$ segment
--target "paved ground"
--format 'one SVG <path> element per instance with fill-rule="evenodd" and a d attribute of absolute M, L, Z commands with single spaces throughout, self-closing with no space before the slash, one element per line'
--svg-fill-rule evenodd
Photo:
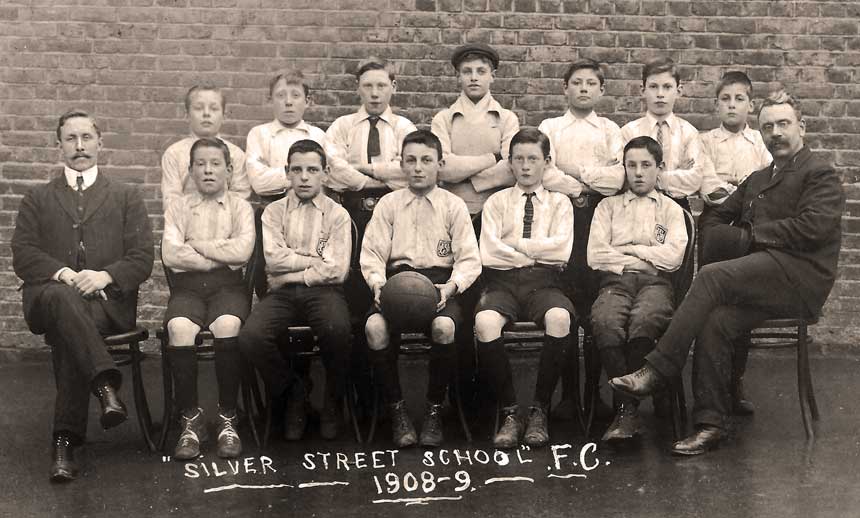
<path fill-rule="evenodd" d="M 650 404 L 643 407 L 649 432 L 639 446 L 623 451 L 589 448 L 588 442 L 571 424 L 554 423 L 552 443 L 557 447 L 497 456 L 490 447 L 487 430 L 480 431 L 472 444 L 466 443 L 449 415 L 445 451 L 426 452 L 416 449 L 390 453 L 386 426 L 374 444 L 358 447 L 348 436 L 329 443 L 314 437 L 296 444 L 276 440 L 264 451 L 258 450 L 245 432 L 246 452 L 237 464 L 215 459 L 210 450 L 195 463 L 181 464 L 145 450 L 134 419 L 107 433 L 98 429 L 94 402 L 83 476 L 72 484 L 58 486 L 48 483 L 50 422 L 54 391 L 49 363 L 0 363 L 0 423 L 2 474 L 0 516 L 248 516 L 263 513 L 284 516 L 407 516 L 766 517 L 846 517 L 860 514 L 860 437 L 856 407 L 858 357 L 814 356 L 812 365 L 822 417 L 815 444 L 806 443 L 798 409 L 792 357 L 753 355 L 749 369 L 748 393 L 758 406 L 755 417 L 737 421 L 736 436 L 717 451 L 698 458 L 675 459 L 665 452 L 670 440 L 670 426 L 651 417 Z M 160 416 L 160 372 L 153 357 L 144 370 L 154 414 Z M 514 362 L 520 393 L 528 396 L 537 361 L 526 358 Z M 416 379 L 423 386 L 423 361 L 404 362 L 404 379 Z M 423 390 L 412 389 L 409 396 L 412 415 L 419 418 Z M 212 363 L 201 368 L 203 387 L 211 379 Z M 206 394 L 204 404 L 212 409 L 212 395 Z"/>

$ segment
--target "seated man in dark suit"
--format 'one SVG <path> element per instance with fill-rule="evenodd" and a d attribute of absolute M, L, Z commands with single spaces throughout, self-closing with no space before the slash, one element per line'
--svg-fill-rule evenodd
<path fill-rule="evenodd" d="M 14 271 L 23 281 L 23 300 L 24 316 L 32 332 L 46 335 L 46 342 L 52 346 L 57 393 L 53 431 L 54 443 L 51 480 L 57 482 L 73 480 L 78 472 L 73 449 L 84 442 L 87 425 L 89 393 L 98 396 L 101 407 L 101 425 L 106 429 L 119 425 L 127 418 L 126 408 L 117 395 L 122 378 L 106 348 L 102 335 L 127 331 L 135 326 L 138 286 L 150 276 L 153 263 L 153 238 L 145 206 L 140 194 L 130 186 L 113 181 L 99 173 L 97 163 L 102 143 L 100 132 L 93 118 L 83 111 L 70 111 L 60 117 L 56 133 L 65 166 L 63 173 L 47 184 L 35 188 L 22 199 L 11 244 Z"/>
<path fill-rule="evenodd" d="M 808 318 L 818 315 L 835 281 L 841 238 L 841 215 L 845 201 L 840 178 L 833 168 L 815 157 L 804 144 L 805 125 L 798 102 L 783 91 L 776 91 L 765 100 L 759 114 L 760 129 L 773 161 L 769 166 L 751 174 L 723 204 L 712 208 L 701 223 L 706 245 L 705 255 L 717 255 L 708 248 L 719 242 L 723 256 L 701 269 L 684 301 L 676 311 L 669 327 L 641 370 L 609 381 L 614 389 L 638 397 L 651 393 L 667 380 L 679 375 L 686 361 L 691 343 L 695 339 L 693 390 L 695 401 L 693 416 L 697 431 L 672 446 L 673 453 L 683 455 L 701 454 L 717 446 L 725 432 L 725 420 L 731 413 L 731 378 L 733 347 L 739 337 L 769 318 Z"/>

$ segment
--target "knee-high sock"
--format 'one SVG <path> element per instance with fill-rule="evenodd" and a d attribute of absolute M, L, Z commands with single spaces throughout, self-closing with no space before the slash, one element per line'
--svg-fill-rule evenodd
<path fill-rule="evenodd" d="M 655 348 L 655 341 L 646 337 L 638 337 L 627 342 L 627 368 L 629 369 L 627 373 L 635 371 L 641 368 L 645 365 L 645 356 Z"/>
<path fill-rule="evenodd" d="M 221 410 L 227 412 L 236 408 L 238 391 L 241 380 L 241 358 L 239 350 L 237 336 L 228 338 L 214 338 L 215 360 L 216 374 L 218 386 L 219 406 Z"/>
<path fill-rule="evenodd" d="M 432 404 L 441 404 L 444 400 L 447 387 L 455 372 L 457 351 L 455 343 L 444 344 L 432 343 L 431 345 L 430 358 L 428 372 L 427 401 Z"/>
<path fill-rule="evenodd" d="M 560 337 L 544 336 L 544 343 L 541 351 L 537 376 L 534 400 L 535 405 L 546 407 L 550 405 L 553 392 L 565 365 L 571 336 Z"/>
<path fill-rule="evenodd" d="M 196 347 L 192 346 L 184 346 L 180 347 L 168 346 L 167 352 L 171 366 L 171 370 L 174 384 L 174 397 L 177 405 L 181 411 L 196 409 L 198 406 L 198 391 L 197 387 L 198 371 L 198 366 L 196 354 Z"/>
<path fill-rule="evenodd" d="M 370 354 L 373 370 L 375 382 L 380 386 L 384 399 L 387 404 L 392 404 L 401 400 L 402 396 L 397 361 L 397 356 L 391 349 L 391 344 L 388 348 L 381 350 L 371 350 Z"/>
<path fill-rule="evenodd" d="M 499 403 L 502 407 L 508 407 L 517 404 L 510 363 L 505 350 L 503 341 L 501 337 L 489 342 L 478 342 L 478 358 L 481 365 L 481 371 L 494 389 Z"/>

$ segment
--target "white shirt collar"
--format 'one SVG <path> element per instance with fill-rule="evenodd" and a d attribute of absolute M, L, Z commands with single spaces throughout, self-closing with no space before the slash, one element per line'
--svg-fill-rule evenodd
<path fill-rule="evenodd" d="M 387 123 L 391 126 L 393 126 L 393 119 L 394 115 L 390 104 L 383 113 L 379 115 L 379 118 Z M 358 117 L 356 121 L 356 124 L 360 123 L 369 118 L 370 116 L 363 105 L 359 109 L 357 113 Z"/>
<path fill-rule="evenodd" d="M 640 198 L 640 196 L 630 190 L 626 190 L 623 195 L 624 205 L 628 205 L 632 201 L 637 198 Z M 660 199 L 656 189 L 653 189 L 643 197 L 645 198 L 649 198 L 655 201 L 659 202 Z"/>
<path fill-rule="evenodd" d="M 568 110 L 563 117 L 566 127 L 571 125 L 579 121 L 583 121 L 588 123 L 593 126 L 599 128 L 599 116 L 592 110 L 589 115 L 584 118 L 579 118 L 574 115 L 571 110 Z"/>
<path fill-rule="evenodd" d="M 649 131 L 654 129 L 659 121 L 654 115 L 649 112 L 646 112 L 645 117 L 647 121 Z M 671 132 L 677 123 L 677 117 L 672 112 L 665 120 Z"/>
<path fill-rule="evenodd" d="M 753 134 L 753 130 L 747 124 L 740 132 L 736 133 L 732 132 L 725 128 L 725 126 L 721 124 L 717 129 L 717 134 L 718 138 L 721 142 L 729 139 L 736 135 L 740 135 L 749 142 L 754 144 L 755 142 Z"/>
<path fill-rule="evenodd" d="M 466 115 L 473 112 L 485 112 L 494 111 L 501 114 L 502 106 L 488 93 L 480 100 L 476 103 L 474 103 L 464 94 L 462 92 L 451 108 L 452 113 L 459 113 L 463 115 Z"/>
<path fill-rule="evenodd" d="M 310 128 L 308 124 L 303 120 L 299 121 L 299 122 L 294 128 L 289 128 L 283 125 L 279 120 L 275 119 L 270 124 L 270 129 L 273 135 L 275 135 L 282 131 L 300 131 L 306 134 L 310 134 Z"/>
<path fill-rule="evenodd" d="M 544 187 L 542 185 L 538 185 L 534 191 L 535 197 L 538 201 L 543 202 L 545 191 Z M 512 189 L 514 195 L 517 200 L 524 197 L 525 191 L 517 184 L 515 184 Z"/>
<path fill-rule="evenodd" d="M 85 190 L 94 184 L 97 178 L 98 170 L 98 166 L 96 165 L 81 172 L 72 169 L 67 166 L 64 167 L 64 173 L 66 181 L 69 187 L 77 190 L 77 176 L 82 175 L 84 180 L 83 186 L 83 190 Z"/>

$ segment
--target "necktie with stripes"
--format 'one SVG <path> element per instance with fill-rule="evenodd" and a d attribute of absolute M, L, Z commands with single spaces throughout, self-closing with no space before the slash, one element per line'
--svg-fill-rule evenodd
<path fill-rule="evenodd" d="M 531 237 L 531 231 L 534 214 L 534 208 L 532 200 L 536 193 L 523 193 L 526 198 L 525 205 L 523 223 L 523 238 L 527 239 Z"/>

